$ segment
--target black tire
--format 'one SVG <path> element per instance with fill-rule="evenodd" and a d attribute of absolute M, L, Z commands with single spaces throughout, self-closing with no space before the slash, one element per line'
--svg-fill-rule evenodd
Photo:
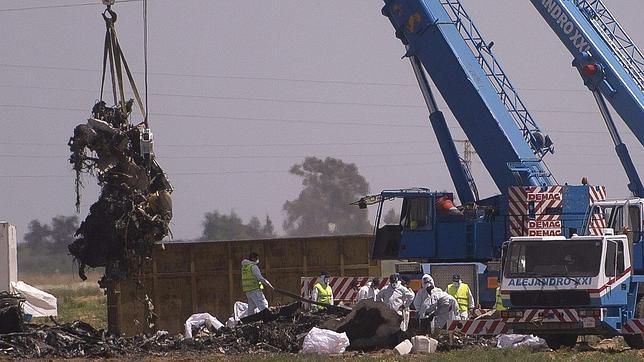
<path fill-rule="evenodd" d="M 546 343 L 551 349 L 556 350 L 560 349 L 562 347 L 567 347 L 571 348 L 575 346 L 577 341 L 577 335 L 561 334 L 556 335 L 547 335 L 543 337 L 546 341 Z"/>
<path fill-rule="evenodd" d="M 644 349 L 644 335 L 640 334 L 632 334 L 630 335 L 624 335 L 623 337 L 626 343 L 630 348 L 635 349 Z M 644 318 L 644 297 L 640 297 L 640 298 L 637 304 L 635 314 L 635 318 Z"/>

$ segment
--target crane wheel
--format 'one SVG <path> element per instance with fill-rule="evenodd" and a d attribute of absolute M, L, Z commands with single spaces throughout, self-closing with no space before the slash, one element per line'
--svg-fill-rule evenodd
<path fill-rule="evenodd" d="M 541 337 L 545 339 L 547 345 L 553 350 L 557 350 L 563 347 L 567 347 L 571 348 L 575 346 L 577 341 L 577 335 L 561 334 L 556 334 L 552 335 L 546 335 Z"/>
<path fill-rule="evenodd" d="M 631 334 L 629 335 L 624 335 L 623 337 L 626 343 L 630 348 L 635 349 L 644 349 L 644 334 Z M 636 307 L 635 318 L 644 318 L 644 296 L 640 296 L 640 298 Z"/>

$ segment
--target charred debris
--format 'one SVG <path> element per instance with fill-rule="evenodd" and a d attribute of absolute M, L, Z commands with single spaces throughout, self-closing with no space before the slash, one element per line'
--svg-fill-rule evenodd
<path fill-rule="evenodd" d="M 100 357 L 175 356 L 179 357 L 221 354 L 230 355 L 254 353 L 297 353 L 301 350 L 304 337 L 314 327 L 329 329 L 339 332 L 346 332 L 351 344 L 348 349 L 354 353 L 389 350 L 399 342 L 414 335 L 414 331 L 402 332 L 399 327 L 400 316 L 375 302 L 357 304 L 349 315 L 336 310 L 309 312 L 299 308 L 299 303 L 284 306 L 260 318 L 244 319 L 234 328 L 223 327 L 217 330 L 201 327 L 193 332 L 194 339 L 186 339 L 181 335 L 172 335 L 165 331 L 128 337 L 112 335 L 102 330 L 97 330 L 88 324 L 80 321 L 49 326 L 26 325 L 21 332 L 0 334 L 0 354 L 16 358 L 89 358 Z M 494 346 L 496 342 L 493 337 L 489 339 L 464 336 L 449 336 L 444 333 L 433 336 L 439 341 L 438 350 L 447 350 L 473 346 Z"/>
<path fill-rule="evenodd" d="M 153 147 L 153 134 L 148 124 L 147 110 L 144 106 L 129 68 L 119 44 L 114 26 L 118 15 L 108 7 L 103 16 L 106 26 L 101 97 L 91 110 L 91 117 L 84 123 L 77 126 L 68 144 L 71 154 L 69 160 L 76 175 L 76 207 L 79 212 L 83 173 L 95 177 L 101 189 L 99 199 L 90 207 L 88 215 L 75 234 L 76 238 L 69 246 L 69 250 L 79 264 L 79 276 L 85 281 L 85 268 L 105 267 L 105 275 L 99 284 L 106 288 L 106 282 L 132 277 L 138 272 L 146 258 L 151 256 L 153 245 L 170 233 L 169 224 L 172 217 L 172 204 L 170 195 L 173 189 L 162 169 L 155 159 Z M 144 120 L 138 124 L 131 123 L 132 110 L 135 103 L 134 99 L 125 100 L 125 74 Z M 114 106 L 109 107 L 102 97 L 107 73 L 110 73 Z"/>

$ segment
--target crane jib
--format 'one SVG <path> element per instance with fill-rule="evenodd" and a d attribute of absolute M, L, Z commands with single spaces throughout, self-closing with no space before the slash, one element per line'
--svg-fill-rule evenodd
<path fill-rule="evenodd" d="M 577 50 L 582 53 L 590 50 L 590 45 L 588 40 L 584 36 L 582 32 L 578 29 L 565 12 L 557 3 L 555 0 L 541 0 L 540 2 L 542 6 L 547 12 L 556 22 L 556 23 L 565 34 L 569 36 L 569 39 Z"/>

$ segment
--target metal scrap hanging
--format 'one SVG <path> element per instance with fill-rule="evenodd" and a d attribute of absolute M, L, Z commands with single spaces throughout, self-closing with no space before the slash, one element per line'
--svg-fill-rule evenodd
<path fill-rule="evenodd" d="M 83 173 L 95 176 L 101 189 L 99 199 L 90 208 L 88 216 L 81 224 L 75 235 L 76 239 L 69 245 L 69 251 L 79 263 L 79 275 L 84 280 L 86 267 L 106 267 L 103 282 L 118 280 L 132 276 L 138 271 L 145 259 L 150 257 L 153 245 L 169 234 L 169 223 L 172 217 L 172 206 L 170 194 L 173 190 L 166 176 L 156 160 L 153 149 L 153 135 L 148 125 L 148 117 L 125 57 L 120 47 L 115 28 L 117 14 L 108 6 L 103 15 L 106 26 L 100 100 L 94 104 L 88 121 L 77 126 L 68 144 L 72 153 L 69 160 L 76 173 L 76 207 L 79 212 Z M 137 104 L 143 116 L 143 121 L 135 125 L 130 122 L 134 99 L 125 99 L 124 71 Z M 102 99 L 108 66 L 114 103 L 111 107 Z"/>

